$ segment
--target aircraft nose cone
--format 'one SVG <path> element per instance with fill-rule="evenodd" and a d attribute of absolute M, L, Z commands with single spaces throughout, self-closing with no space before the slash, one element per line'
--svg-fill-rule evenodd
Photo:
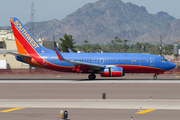
<path fill-rule="evenodd" d="M 170 66 L 171 68 L 172 69 L 176 67 L 176 65 L 175 64 L 171 62 Z"/>

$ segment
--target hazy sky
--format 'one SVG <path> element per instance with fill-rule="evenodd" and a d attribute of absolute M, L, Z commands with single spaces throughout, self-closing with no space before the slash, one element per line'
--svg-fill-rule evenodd
<path fill-rule="evenodd" d="M 10 26 L 9 17 L 18 17 L 23 24 L 24 24 L 29 21 L 30 21 L 31 15 L 31 5 L 32 1 L 34 3 L 35 13 L 35 19 L 34 17 L 35 22 L 51 20 L 55 18 L 59 20 L 63 19 L 64 18 L 69 14 L 70 14 L 79 8 L 90 2 L 91 4 L 99 0 L 0 0 L 0 26 Z M 176 18 L 180 18 L 180 14 L 179 13 L 180 9 L 179 4 L 180 6 L 180 0 L 121 0 L 126 3 L 130 2 L 139 6 L 143 6 L 146 7 L 147 11 L 152 14 L 154 14 L 160 11 L 163 11 L 168 13 Z"/>

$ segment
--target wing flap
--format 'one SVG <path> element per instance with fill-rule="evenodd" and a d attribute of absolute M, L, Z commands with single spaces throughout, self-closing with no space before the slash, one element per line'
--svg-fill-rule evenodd
<path fill-rule="evenodd" d="M 83 62 L 70 60 L 71 61 L 68 61 L 66 62 L 73 63 L 76 65 L 85 65 L 93 67 L 101 68 L 105 68 L 105 66 L 103 65 L 95 64 Z"/>

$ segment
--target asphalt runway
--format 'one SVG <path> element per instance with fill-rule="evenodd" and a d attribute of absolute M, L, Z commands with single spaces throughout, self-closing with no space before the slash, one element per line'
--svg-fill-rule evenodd
<path fill-rule="evenodd" d="M 97 76 L 97 80 L 89 81 L 86 74 L 61 74 L 59 75 L 0 75 L 0 119 L 5 120 L 60 120 L 59 111 L 64 109 L 69 112 L 68 119 L 73 120 L 107 120 L 111 119 L 116 120 L 131 120 L 131 116 L 133 120 L 176 120 L 180 118 L 180 80 L 179 75 L 159 75 L 157 80 L 153 80 L 152 75 L 128 75 L 124 77 L 120 78 L 104 78 Z M 106 99 L 102 99 L 102 93 L 106 93 Z M 140 108 L 143 113 L 139 114 Z M 143 111 L 147 110 L 148 112 Z"/>
<path fill-rule="evenodd" d="M 70 81 L 88 81 L 95 81 L 95 82 L 103 80 L 121 80 L 121 81 L 126 80 L 154 80 L 153 78 L 153 74 L 126 74 L 125 76 L 121 77 L 100 77 L 100 75 L 98 74 L 96 74 L 96 79 L 94 80 L 89 80 L 88 77 L 89 74 L 85 74 L 69 73 L 62 73 L 58 74 L 26 74 L 0 74 L 0 80 L 49 80 L 64 80 L 69 82 Z M 165 74 L 161 75 L 157 75 L 157 80 L 179 80 L 180 78 L 180 74 Z"/>

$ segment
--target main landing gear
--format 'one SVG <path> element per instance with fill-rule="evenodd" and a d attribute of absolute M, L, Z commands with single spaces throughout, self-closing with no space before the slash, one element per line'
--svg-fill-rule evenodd
<path fill-rule="evenodd" d="M 157 74 L 153 75 L 154 80 L 158 79 L 157 78 L 157 75 L 155 75 Z"/>
<path fill-rule="evenodd" d="M 88 76 L 89 80 L 94 80 L 96 77 L 97 76 L 93 73 L 92 73 Z"/>

